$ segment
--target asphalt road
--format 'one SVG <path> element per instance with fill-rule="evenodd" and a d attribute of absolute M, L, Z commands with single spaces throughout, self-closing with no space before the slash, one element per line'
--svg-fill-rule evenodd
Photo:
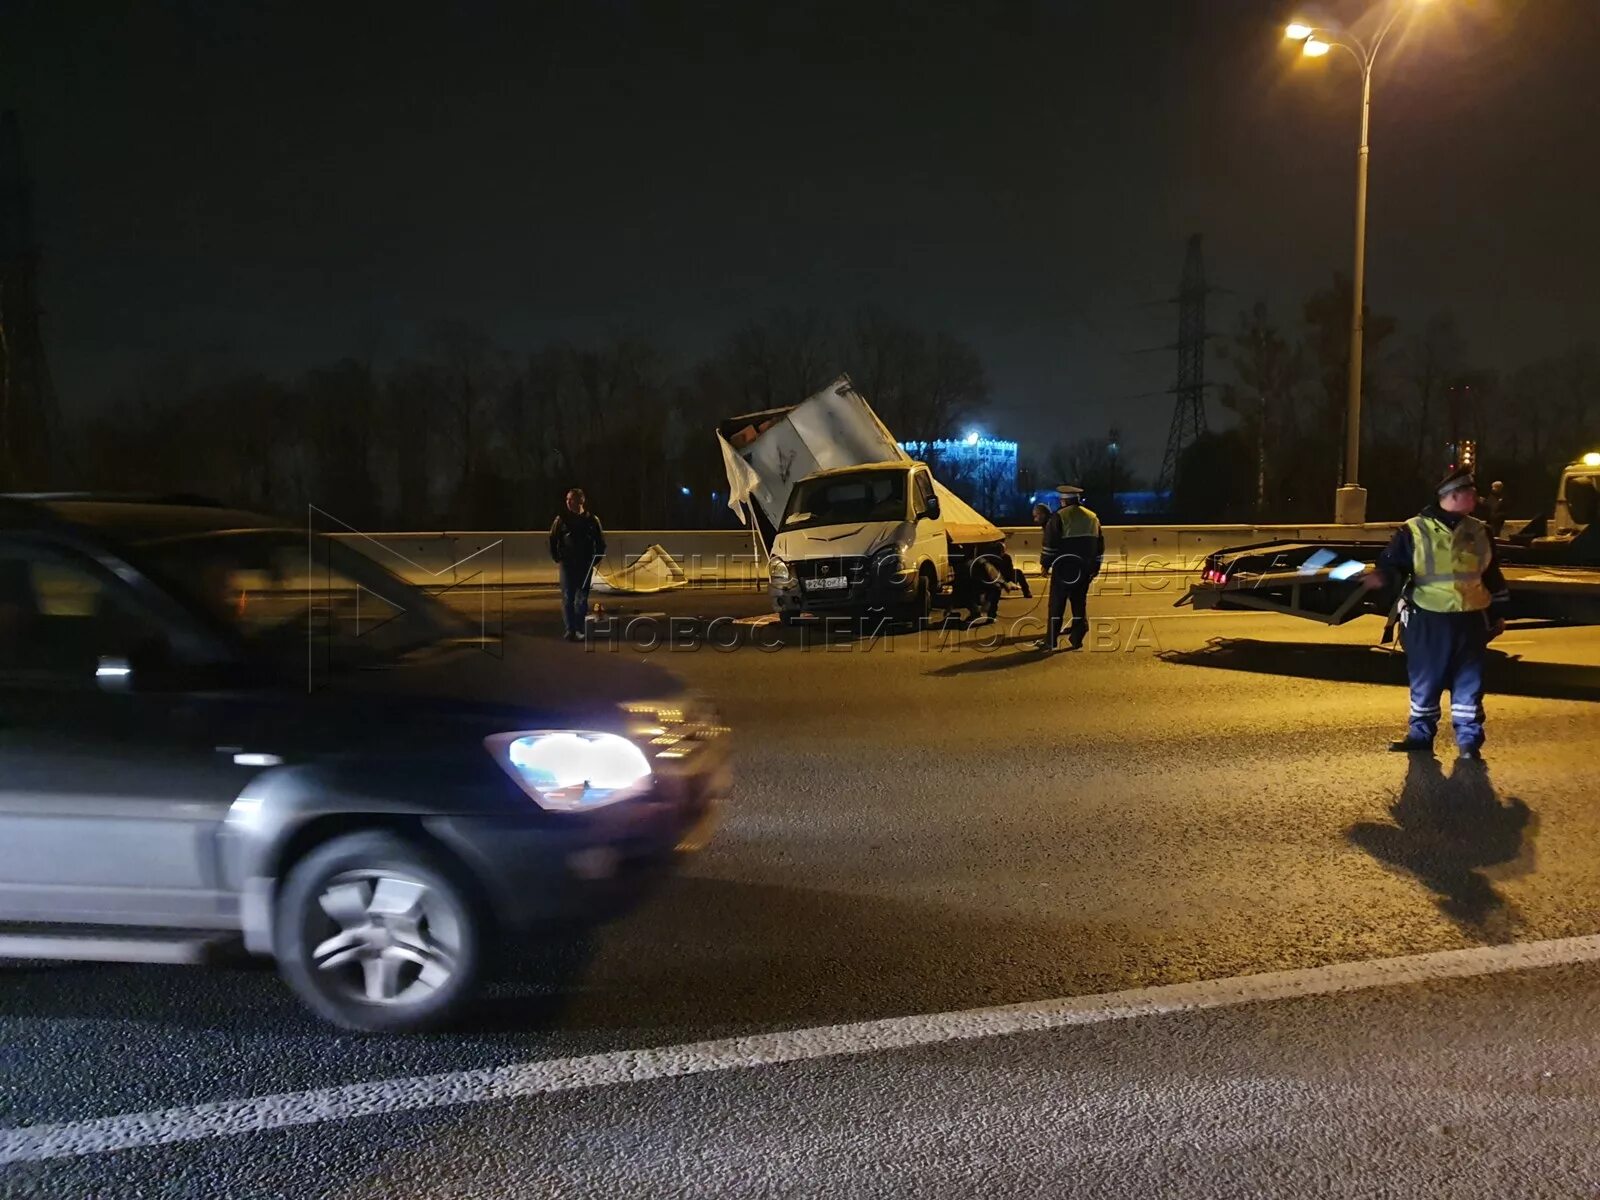
<path fill-rule="evenodd" d="M 1600 1011 L 1595 946 L 1570 965 L 1275 997 L 1244 991 L 1221 1008 L 1186 1006 L 988 1037 L 946 1036 L 938 1013 L 1219 980 L 1452 950 L 1513 967 L 1516 948 L 1600 932 L 1600 818 L 1592 772 L 1600 720 L 1600 629 L 1514 629 L 1496 646 L 1486 764 L 1412 763 L 1382 751 L 1405 715 L 1402 661 L 1376 648 L 1372 621 L 1332 630 L 1283 618 L 1173 610 L 1182 580 L 1161 576 L 1101 595 L 1092 649 L 1044 658 L 1026 651 L 1028 601 L 1007 600 L 1000 629 L 867 639 L 731 622 L 762 611 L 759 593 L 696 593 L 605 599 L 622 630 L 616 643 L 572 647 L 574 672 L 594 653 L 651 653 L 717 698 L 736 730 L 737 798 L 716 841 L 644 909 L 586 939 L 523 951 L 468 1026 L 446 1034 L 392 1039 L 337 1036 L 301 1013 L 268 969 L 0 965 L 0 1130 L 264 1097 L 249 1113 L 301 1111 L 290 1128 L 0 1167 L 0 1194 L 52 1196 L 1354 1195 L 1592 1195 L 1600 1190 Z M 508 596 L 492 621 L 553 637 L 552 597 Z M 361 1106 L 387 1087 L 410 1097 L 390 1112 Z M 641 1060 L 628 1052 L 755 1037 Z"/>

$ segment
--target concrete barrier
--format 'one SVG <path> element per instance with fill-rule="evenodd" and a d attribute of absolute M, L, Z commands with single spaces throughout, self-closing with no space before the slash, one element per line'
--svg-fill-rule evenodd
<path fill-rule="evenodd" d="M 433 587 L 461 587 L 553 585 L 559 580 L 557 566 L 550 560 L 548 533 L 541 531 L 445 531 L 332 535 L 409 581 Z M 619 570 L 640 558 L 652 545 L 659 545 L 682 566 L 691 585 L 765 581 L 765 562 L 758 559 L 748 531 L 655 531 L 607 530 L 608 553 L 601 568 Z"/>
<path fill-rule="evenodd" d="M 409 581 L 435 588 L 521 587 L 555 585 L 558 571 L 549 558 L 547 532 L 526 530 L 413 532 L 334 535 Z M 1394 531 L 1394 524 L 1370 524 L 1362 526 L 1326 525 L 1243 526 L 1239 525 L 1186 526 L 1106 525 L 1108 565 L 1132 570 L 1196 570 L 1208 554 L 1232 546 L 1268 541 L 1385 540 Z M 608 530 L 608 555 L 603 567 L 618 570 L 640 557 L 651 545 L 659 545 L 682 566 L 690 585 L 763 585 L 767 571 L 753 548 L 750 532 L 743 530 Z M 1032 573 L 1038 570 L 1041 533 L 1036 527 L 1008 528 L 1008 547 L 1018 564 Z"/>

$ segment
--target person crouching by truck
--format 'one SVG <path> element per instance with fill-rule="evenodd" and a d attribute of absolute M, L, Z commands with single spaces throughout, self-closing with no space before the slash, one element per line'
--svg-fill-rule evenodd
<path fill-rule="evenodd" d="M 1374 569 L 1361 580 L 1369 588 L 1402 587 L 1404 642 L 1410 686 L 1409 722 L 1406 736 L 1390 744 L 1393 751 L 1431 754 L 1441 715 L 1441 694 L 1450 690 L 1452 725 L 1461 757 L 1478 759 L 1484 741 L 1483 674 L 1486 646 L 1503 631 L 1509 595 L 1488 527 L 1471 514 L 1479 501 L 1473 476 L 1466 469 L 1454 469 L 1436 488 L 1436 501 L 1399 527 Z"/>
<path fill-rule="evenodd" d="M 1031 598 L 1031 592 L 1026 579 L 1003 543 L 994 543 L 971 557 L 970 563 L 958 569 L 954 597 L 957 607 L 964 606 L 970 610 L 967 626 L 989 625 L 997 622 L 999 605 L 1003 593 L 1014 588 L 1018 588 L 1024 598 Z"/>
<path fill-rule="evenodd" d="M 980 554 L 974 557 L 970 565 L 970 577 L 966 597 L 970 612 L 968 626 L 993 624 L 997 620 L 1000 598 L 1008 582 L 1007 560 L 1002 551 Z"/>
<path fill-rule="evenodd" d="M 1046 637 L 1033 644 L 1035 649 L 1050 653 L 1058 647 L 1066 608 L 1070 604 L 1072 613 L 1068 642 L 1073 650 L 1079 649 L 1088 633 L 1087 598 L 1089 587 L 1100 570 L 1105 548 L 1104 537 L 1098 516 L 1081 502 L 1082 488 L 1064 483 L 1056 488 L 1062 505 L 1044 526 L 1041 563 L 1050 576 L 1049 609 Z"/>
<path fill-rule="evenodd" d="M 580 488 L 572 488 L 566 493 L 564 510 L 557 515 L 550 532 L 550 550 L 552 558 L 558 565 L 562 598 L 563 638 L 568 641 L 585 641 L 589 591 L 595 565 L 606 554 L 606 543 L 601 523 L 587 508 L 585 492 Z"/>
<path fill-rule="evenodd" d="M 1031 599 L 1032 595 L 1030 586 L 1025 573 L 1003 545 L 997 557 L 997 565 L 1005 584 L 1018 588 L 1023 599 Z"/>

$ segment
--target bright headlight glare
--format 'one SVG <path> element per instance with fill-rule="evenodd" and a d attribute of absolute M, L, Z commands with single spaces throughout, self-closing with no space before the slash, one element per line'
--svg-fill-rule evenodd
<path fill-rule="evenodd" d="M 620 801 L 638 793 L 653 774 L 644 752 L 630 740 L 613 733 L 572 731 L 537 731 L 497 735 L 486 739 L 485 745 L 507 771 L 540 806 L 555 811 L 581 811 Z"/>

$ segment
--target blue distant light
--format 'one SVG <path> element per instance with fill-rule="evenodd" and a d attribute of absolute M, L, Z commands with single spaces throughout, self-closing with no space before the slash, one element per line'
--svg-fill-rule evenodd
<path fill-rule="evenodd" d="M 680 488 L 681 494 L 686 497 L 691 496 L 691 488 L 684 486 Z"/>
<path fill-rule="evenodd" d="M 960 439 L 911 440 L 900 443 L 900 448 L 910 455 L 929 455 L 952 454 L 960 458 L 969 458 L 975 455 L 984 458 L 1003 458 L 1016 456 L 1018 443 L 1010 440 L 986 437 L 975 431 L 969 431 Z"/>

